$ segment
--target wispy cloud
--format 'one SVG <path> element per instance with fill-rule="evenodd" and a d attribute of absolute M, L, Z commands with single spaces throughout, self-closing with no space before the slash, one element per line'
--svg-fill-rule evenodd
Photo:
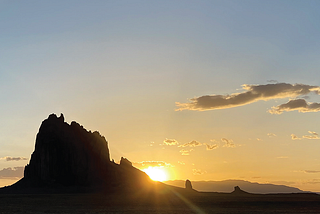
<path fill-rule="evenodd" d="M 180 154 L 186 156 L 190 154 L 191 153 L 189 152 L 193 150 L 187 150 L 183 149 L 178 152 L 182 153 Z"/>
<path fill-rule="evenodd" d="M 177 141 L 175 140 L 170 139 L 166 139 L 163 144 L 174 145 L 181 148 L 186 148 L 180 150 L 181 155 L 190 155 L 190 152 L 194 150 L 195 149 L 189 149 L 188 151 L 187 147 L 192 148 L 201 146 L 205 146 L 208 151 L 216 149 L 220 147 L 220 146 L 225 147 L 233 148 L 237 146 L 233 142 L 233 140 L 225 138 L 221 138 L 220 141 L 213 140 L 209 140 L 211 141 L 211 144 L 204 143 L 200 143 L 199 141 L 194 140 L 184 144 L 178 145 Z"/>
<path fill-rule="evenodd" d="M 178 146 L 181 147 L 193 147 L 200 146 L 203 144 L 197 141 L 194 140 L 188 143 L 185 143 L 185 144 Z"/>
<path fill-rule="evenodd" d="M 276 134 L 272 133 L 271 133 L 266 134 L 270 137 L 276 137 Z"/>
<path fill-rule="evenodd" d="M 281 114 L 285 111 L 287 112 L 292 111 L 296 111 L 304 113 L 309 112 L 316 112 L 320 111 L 320 103 L 307 103 L 306 100 L 302 99 L 294 99 L 284 104 L 279 105 L 275 107 L 272 107 L 272 109 L 268 111 L 269 113 L 274 114 Z"/>
<path fill-rule="evenodd" d="M 317 133 L 316 132 L 308 131 L 311 135 L 304 135 L 303 138 L 308 139 L 320 139 Z"/>
<path fill-rule="evenodd" d="M 281 156 L 277 157 L 277 159 L 288 159 L 290 157 L 286 156 Z"/>
<path fill-rule="evenodd" d="M 206 173 L 206 171 L 203 171 L 199 169 L 192 169 L 194 175 L 201 175 Z"/>
<path fill-rule="evenodd" d="M 246 84 L 242 85 L 242 88 L 247 91 L 240 93 L 234 93 L 230 95 L 208 95 L 192 98 L 189 103 L 184 103 L 176 102 L 177 111 L 186 110 L 206 111 L 207 110 L 223 109 L 246 105 L 261 100 L 279 99 L 280 98 L 295 97 L 308 94 L 312 92 L 319 94 L 320 87 L 301 84 L 275 83 L 274 84 L 258 85 L 250 85 Z"/>
<path fill-rule="evenodd" d="M 226 147 L 233 148 L 237 146 L 233 143 L 233 141 L 234 140 L 223 138 L 220 140 L 224 143 L 223 147 Z"/>
<path fill-rule="evenodd" d="M 300 138 L 294 134 L 291 134 L 291 139 L 294 140 L 301 140 L 301 138 Z"/>
<path fill-rule="evenodd" d="M 291 134 L 291 136 L 292 140 L 296 140 L 307 139 L 312 139 L 310 140 L 315 139 L 320 139 L 319 135 L 318 134 L 318 133 L 311 131 L 307 131 L 312 135 L 303 135 L 302 138 L 295 135 L 296 134 Z"/>
<path fill-rule="evenodd" d="M 15 157 L 5 156 L 7 157 L 0 158 L 1 160 L 12 161 L 17 161 L 28 160 L 28 158 L 22 157 Z"/>
<path fill-rule="evenodd" d="M 206 146 L 206 150 L 211 150 L 219 148 L 218 147 L 218 145 L 216 144 L 211 145 L 209 144 L 204 144 L 206 143 L 202 144 Z"/>
<path fill-rule="evenodd" d="M 303 172 L 308 173 L 320 173 L 320 170 L 303 170 Z"/>
<path fill-rule="evenodd" d="M 312 180 L 304 182 L 305 183 L 310 184 L 314 184 L 316 185 L 320 184 L 320 179 L 312 179 Z"/>
<path fill-rule="evenodd" d="M 162 142 L 166 145 L 170 145 L 168 146 L 177 145 L 179 144 L 178 141 L 177 141 L 174 139 L 166 139 Z"/>
<path fill-rule="evenodd" d="M 141 162 L 134 162 L 133 165 L 134 166 L 138 168 L 146 168 L 150 166 L 153 167 L 168 167 L 173 166 L 169 163 L 167 163 L 163 161 L 143 161 Z"/>
<path fill-rule="evenodd" d="M 10 168 L 5 168 L 1 170 L 0 171 L 0 179 L 18 179 L 22 177 L 23 177 L 24 169 L 24 167 L 12 167 L 14 168 L 8 167 Z"/>

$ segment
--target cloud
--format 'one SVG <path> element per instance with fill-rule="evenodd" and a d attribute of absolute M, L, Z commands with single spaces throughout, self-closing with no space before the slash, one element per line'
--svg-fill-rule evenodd
<path fill-rule="evenodd" d="M 150 166 L 153 167 L 168 167 L 173 166 L 169 163 L 167 163 L 163 161 L 143 161 L 141 162 L 137 162 L 133 163 L 134 166 L 138 168 L 146 168 Z"/>
<path fill-rule="evenodd" d="M 11 161 L 15 161 L 28 160 L 28 158 L 22 157 L 13 157 L 5 156 L 7 157 L 0 158 L 2 160 Z"/>
<path fill-rule="evenodd" d="M 162 142 L 166 145 L 172 146 L 170 145 L 178 145 L 179 143 L 174 139 L 167 139 Z"/>
<path fill-rule="evenodd" d="M 231 140 L 225 139 L 227 138 L 223 138 L 220 140 L 224 143 L 223 147 L 235 148 L 233 147 L 235 147 L 235 143 L 234 145 L 233 140 L 229 139 Z"/>
<path fill-rule="evenodd" d="M 211 150 L 219 148 L 218 147 L 218 145 L 216 144 L 212 145 L 206 144 L 202 144 L 206 146 L 206 150 Z"/>
<path fill-rule="evenodd" d="M 24 167 L 12 167 L 14 168 L 8 167 L 10 168 L 5 168 L 1 170 L 0 171 L 0 179 L 18 179 L 22 177 L 23 177 L 24 171 Z"/>
<path fill-rule="evenodd" d="M 303 138 L 304 139 L 320 139 L 319 135 L 318 134 L 318 133 L 311 131 L 307 131 L 312 135 L 306 135 L 302 136 L 302 138 L 300 138 L 294 134 L 291 134 L 292 141 L 293 140 L 300 140 Z"/>
<path fill-rule="evenodd" d="M 295 134 L 291 134 L 292 141 L 293 140 L 300 140 L 302 138 L 297 137 Z"/>
<path fill-rule="evenodd" d="M 271 114 L 281 114 L 285 111 L 287 112 L 296 110 L 303 113 L 310 112 L 316 112 L 320 111 L 320 103 L 308 103 L 303 99 L 293 99 L 286 103 L 278 106 L 272 107 L 272 109 L 268 111 Z"/>
<path fill-rule="evenodd" d="M 270 133 L 266 134 L 270 137 L 276 137 L 276 134 Z"/>
<path fill-rule="evenodd" d="M 313 180 L 305 182 L 305 183 L 310 184 L 317 184 L 315 185 L 320 184 L 320 180 L 318 179 L 313 179 Z"/>
<path fill-rule="evenodd" d="M 180 154 L 185 156 L 189 155 L 191 150 L 190 151 L 188 150 L 183 149 L 178 152 L 182 153 Z"/>
<path fill-rule="evenodd" d="M 234 93 L 230 95 L 208 95 L 192 98 L 189 103 L 184 103 L 176 102 L 177 107 L 176 111 L 189 110 L 203 111 L 210 110 L 231 108 L 246 105 L 261 100 L 280 99 L 278 98 L 296 97 L 302 95 L 306 95 L 312 92 L 319 94 L 320 87 L 301 84 L 275 83 L 274 84 L 258 85 L 250 85 L 246 84 L 242 85 L 242 88 L 247 91 L 240 93 Z"/>
<path fill-rule="evenodd" d="M 201 175 L 206 173 L 206 171 L 203 171 L 199 169 L 192 169 L 194 175 Z"/>
<path fill-rule="evenodd" d="M 302 136 L 302 138 L 309 139 L 320 139 L 317 133 L 315 132 L 309 131 L 308 132 L 313 135 L 306 135 Z"/>
<path fill-rule="evenodd" d="M 203 145 L 199 142 L 194 140 L 190 142 L 179 146 L 180 147 L 194 147 Z"/>
<path fill-rule="evenodd" d="M 309 173 L 320 173 L 320 170 L 305 170 L 302 172 Z"/>

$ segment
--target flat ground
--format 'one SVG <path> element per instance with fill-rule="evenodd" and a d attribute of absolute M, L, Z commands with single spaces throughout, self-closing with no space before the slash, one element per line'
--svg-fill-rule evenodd
<path fill-rule="evenodd" d="M 229 194 L 207 193 L 186 194 L 182 195 L 178 193 L 157 195 L 151 194 L 139 194 L 137 193 L 128 195 L 124 194 L 119 195 L 99 194 L 0 194 L 0 213 L 77 213 L 113 213 L 118 214 L 122 213 L 139 214 L 151 213 L 164 214 L 174 214 L 205 213 L 228 214 L 241 213 L 245 214 L 256 213 L 262 214 L 267 213 L 274 213 L 278 214 L 291 213 L 320 213 L 320 195 L 257 195 L 237 196 Z"/>

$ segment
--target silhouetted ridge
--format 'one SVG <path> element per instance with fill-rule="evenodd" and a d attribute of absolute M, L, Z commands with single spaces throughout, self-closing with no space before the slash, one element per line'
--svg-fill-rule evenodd
<path fill-rule="evenodd" d="M 122 157 L 120 165 L 110 161 L 109 149 L 106 139 L 97 132 L 88 131 L 76 122 L 71 122 L 71 124 L 65 123 L 63 114 L 59 117 L 52 113 L 48 118 L 42 122 L 38 133 L 36 139 L 35 149 L 31 156 L 29 164 L 25 167 L 24 178 L 15 185 L 17 187 L 47 187 L 51 188 L 62 187 L 102 187 L 106 189 L 111 189 L 116 190 L 120 188 L 133 189 L 138 188 L 144 185 L 147 185 L 150 179 L 145 173 L 133 167 L 130 161 Z"/>

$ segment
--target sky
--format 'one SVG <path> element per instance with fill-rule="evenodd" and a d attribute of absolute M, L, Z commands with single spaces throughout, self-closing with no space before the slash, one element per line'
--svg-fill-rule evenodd
<path fill-rule="evenodd" d="M 157 166 L 167 171 L 168 180 L 214 180 L 239 179 L 253 182 L 289 185 L 303 190 L 320 192 L 320 82 L 319 78 L 320 58 L 320 2 L 315 0 L 299 1 L 294 0 L 270 1 L 249 0 L 149 1 L 82 1 L 44 1 L 0 0 L 0 186 L 8 185 L 20 179 L 33 151 L 37 133 L 42 121 L 50 115 L 63 113 L 67 122 L 76 121 L 84 126 L 87 130 L 98 131 L 107 139 L 112 159 L 118 162 L 121 157 L 126 157 L 137 167 L 141 169 L 151 166 Z"/>

